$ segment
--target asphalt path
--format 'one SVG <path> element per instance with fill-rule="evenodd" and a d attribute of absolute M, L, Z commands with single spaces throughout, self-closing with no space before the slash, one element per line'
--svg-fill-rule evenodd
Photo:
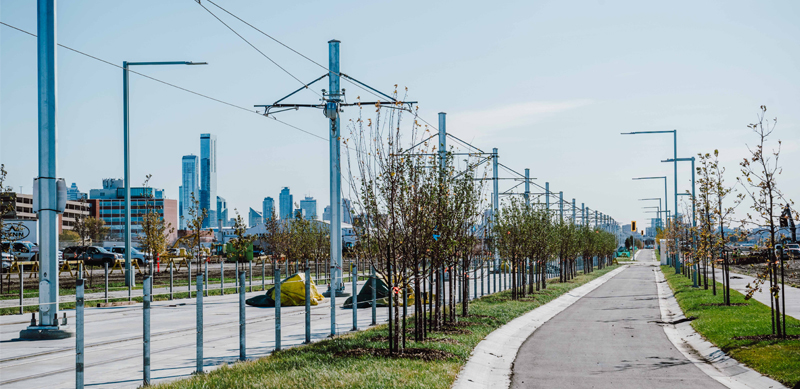
<path fill-rule="evenodd" d="M 681 387 L 685 385 L 707 389 L 724 387 L 697 368 L 676 349 L 657 323 L 661 318 L 653 270 L 658 270 L 652 250 L 641 250 L 635 258 L 638 264 L 633 265 L 581 299 L 536 330 L 521 347 L 515 360 L 511 388 L 607 388 L 611 389 L 642 388 L 652 389 Z"/>

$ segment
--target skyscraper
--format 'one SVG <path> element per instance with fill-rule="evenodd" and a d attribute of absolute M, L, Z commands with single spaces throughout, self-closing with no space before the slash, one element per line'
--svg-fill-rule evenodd
<path fill-rule="evenodd" d="M 262 203 L 262 216 L 266 219 L 270 219 L 273 217 L 274 213 L 274 199 L 270 197 L 265 197 Z"/>
<path fill-rule="evenodd" d="M 258 225 L 263 224 L 263 218 L 260 212 L 256 211 L 252 208 L 249 209 L 248 219 L 248 223 L 249 227 L 254 227 Z"/>
<path fill-rule="evenodd" d="M 303 218 L 310 220 L 316 220 L 317 216 L 317 204 L 316 200 L 312 197 L 306 196 L 305 199 L 300 201 L 300 209 L 302 213 Z"/>
<path fill-rule="evenodd" d="M 281 219 L 288 219 L 292 218 L 293 204 L 293 198 L 288 187 L 284 187 L 280 192 L 279 201 L 279 211 Z"/>
<path fill-rule="evenodd" d="M 67 200 L 72 201 L 78 201 L 86 199 L 88 199 L 88 195 L 85 193 L 80 191 L 77 186 L 76 183 L 72 183 L 70 188 L 67 189 Z"/>
<path fill-rule="evenodd" d="M 218 217 L 217 218 L 219 226 L 217 227 L 227 227 L 228 216 L 228 212 L 226 199 L 219 196 L 216 197 Z"/>
<path fill-rule="evenodd" d="M 187 155 L 182 157 L 182 183 L 180 193 L 180 203 L 182 208 L 179 213 L 183 216 L 180 220 L 180 229 L 187 229 L 187 220 L 189 216 L 189 210 L 193 206 L 192 201 L 192 195 L 196 200 L 200 200 L 199 185 L 199 178 L 198 157 L 194 155 Z"/>
<path fill-rule="evenodd" d="M 343 223 L 352 224 L 352 204 L 350 200 L 348 199 L 342 199 L 343 210 L 342 215 L 342 221 Z"/>
<path fill-rule="evenodd" d="M 217 223 L 217 211 L 216 207 L 217 179 L 216 136 L 211 134 L 201 134 L 200 171 L 200 209 L 207 209 L 207 217 L 203 223 L 203 228 L 214 227 Z"/>

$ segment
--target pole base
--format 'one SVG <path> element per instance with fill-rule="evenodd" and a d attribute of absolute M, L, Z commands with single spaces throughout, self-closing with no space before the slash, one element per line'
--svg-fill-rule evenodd
<path fill-rule="evenodd" d="M 27 340 L 52 340 L 69 338 L 74 336 L 74 332 L 67 326 L 29 326 L 27 329 L 20 331 L 20 339 Z"/>
<path fill-rule="evenodd" d="M 336 291 L 335 294 L 336 297 L 347 297 L 351 296 L 351 294 L 343 291 Z M 328 298 L 331 297 L 331 291 L 330 289 L 322 293 L 323 296 Z"/>

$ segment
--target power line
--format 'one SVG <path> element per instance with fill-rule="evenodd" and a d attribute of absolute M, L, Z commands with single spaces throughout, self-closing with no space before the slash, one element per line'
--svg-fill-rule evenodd
<path fill-rule="evenodd" d="M 295 76 L 285 68 L 280 65 L 245 38 L 229 25 L 222 20 L 206 7 L 199 2 L 201 1 L 197 1 L 198 5 L 199 5 L 211 15 L 246 43 L 255 50 L 287 74 L 293 78 L 307 88 L 308 88 L 308 85 Z M 319 93 L 312 91 L 316 94 L 321 97 L 322 97 Z"/>
<path fill-rule="evenodd" d="M 261 117 L 266 117 L 257 111 L 212 97 L 156 78 L 130 69 L 127 71 L 168 86 L 226 105 L 235 108 L 256 114 Z M 122 66 L 70 47 L 58 43 L 58 46 L 114 67 L 125 70 Z M 294 129 L 302 132 L 327 142 L 329 139 L 318 135 L 271 116 L 266 118 L 268 118 Z M 33 37 L 37 37 L 37 35 L 17 27 L 11 25 L 1 21 L 0 24 L 18 31 L 29 35 Z"/>

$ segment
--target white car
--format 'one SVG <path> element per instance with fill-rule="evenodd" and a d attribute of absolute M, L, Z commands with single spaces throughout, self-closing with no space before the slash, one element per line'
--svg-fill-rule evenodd
<path fill-rule="evenodd" d="M 13 255 L 7 252 L 3 251 L 1 255 L 2 255 L 2 258 L 0 262 L 0 268 L 5 269 L 6 269 L 10 268 L 12 263 L 14 259 Z"/>

